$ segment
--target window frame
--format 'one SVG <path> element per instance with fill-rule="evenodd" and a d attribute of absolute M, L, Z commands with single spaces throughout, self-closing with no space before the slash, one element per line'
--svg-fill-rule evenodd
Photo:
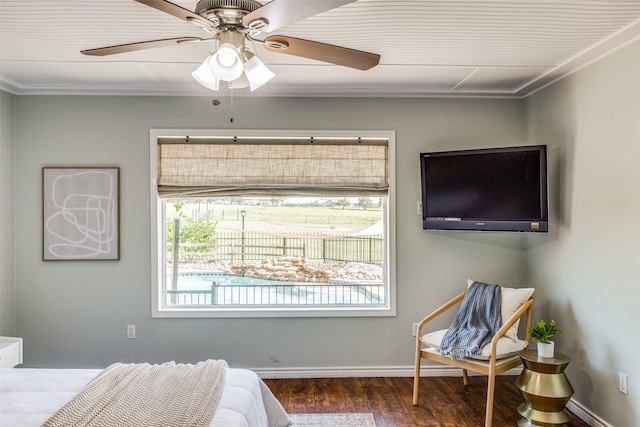
<path fill-rule="evenodd" d="M 395 131 L 383 130 L 356 131 L 314 130 L 262 130 L 196 129 L 150 129 L 150 200 L 151 262 L 151 314 L 153 318 L 226 318 L 235 317 L 239 318 L 266 317 L 363 317 L 396 316 L 396 246 L 395 242 L 396 228 L 395 201 Z M 164 305 L 163 286 L 165 252 L 161 244 L 166 241 L 166 227 L 159 227 L 165 217 L 165 202 L 158 196 L 157 185 L 157 170 L 158 138 L 191 136 L 229 135 L 251 137 L 285 138 L 314 136 L 319 137 L 351 137 L 384 138 L 388 140 L 388 148 L 389 188 L 383 215 L 385 224 L 385 256 L 384 273 L 388 296 L 384 306 L 328 307 L 324 306 L 280 307 L 217 307 L 213 308 L 193 307 L 176 307 Z"/>

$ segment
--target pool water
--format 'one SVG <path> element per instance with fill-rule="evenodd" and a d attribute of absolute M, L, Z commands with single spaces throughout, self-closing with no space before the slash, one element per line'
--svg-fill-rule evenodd
<path fill-rule="evenodd" d="M 238 305 L 380 305 L 384 303 L 383 298 L 372 291 L 373 286 L 377 291 L 380 285 L 360 285 L 320 283 L 302 283 L 275 281 L 253 278 L 206 273 L 187 273 L 178 275 L 177 291 L 203 291 L 201 292 L 179 293 L 173 303 L 179 305 L 209 305 L 213 304 Z M 211 286 L 216 283 L 213 293 Z"/>
<path fill-rule="evenodd" d="M 178 289 L 201 290 L 209 290 L 213 282 L 215 282 L 219 285 L 266 286 L 291 285 L 291 282 L 283 282 L 237 276 L 229 276 L 213 273 L 186 273 L 178 275 Z"/>

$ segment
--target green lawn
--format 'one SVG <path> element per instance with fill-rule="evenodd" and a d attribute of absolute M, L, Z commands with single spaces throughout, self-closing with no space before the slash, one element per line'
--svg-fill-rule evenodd
<path fill-rule="evenodd" d="M 266 206 L 244 205 L 225 205 L 201 202 L 201 203 L 186 203 L 180 211 L 188 216 L 195 217 L 195 215 L 206 216 L 211 219 L 218 222 L 218 229 L 242 229 L 242 223 L 241 210 L 246 212 L 244 219 L 245 230 L 275 232 L 324 232 L 334 234 L 348 234 L 362 230 L 376 223 L 382 219 L 382 210 L 378 208 L 371 208 L 367 210 L 356 208 L 333 208 L 313 206 Z M 173 206 L 167 203 L 167 214 L 170 218 L 174 211 Z"/>

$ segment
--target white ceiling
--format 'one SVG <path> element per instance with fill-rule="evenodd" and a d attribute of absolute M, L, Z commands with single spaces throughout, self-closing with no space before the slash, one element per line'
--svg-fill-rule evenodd
<path fill-rule="evenodd" d="M 366 72 L 268 51 L 258 44 L 253 50 L 277 76 L 255 92 L 244 89 L 234 90 L 234 96 L 482 96 L 523 97 L 640 37 L 640 0 L 557 0 L 515 1 L 499 0 L 403 1 L 360 0 L 283 27 L 275 33 L 381 54 L 380 64 Z M 186 22 L 133 0 L 0 0 L 0 88 L 15 94 L 120 94 L 143 95 L 195 95 L 210 96 L 212 92 L 196 83 L 190 75 L 208 55 L 211 44 L 203 43 L 166 47 L 103 57 L 82 56 L 81 50 L 141 41 L 188 36 L 209 37 L 204 31 Z M 176 4 L 193 11 L 197 0 L 174 0 Z M 279 1 L 313 1 L 309 0 L 274 0 Z"/>

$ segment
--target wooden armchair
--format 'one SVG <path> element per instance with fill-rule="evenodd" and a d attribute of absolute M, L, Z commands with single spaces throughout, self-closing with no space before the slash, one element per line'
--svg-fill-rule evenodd
<path fill-rule="evenodd" d="M 413 398 L 413 405 L 418 405 L 418 397 L 421 359 L 429 360 L 447 365 L 461 368 L 464 386 L 468 385 L 468 370 L 488 376 L 487 398 L 485 422 L 485 427 L 491 427 L 492 423 L 495 380 L 495 376 L 518 366 L 522 363 L 517 353 L 500 354 L 502 344 L 506 342 L 501 340 L 514 340 L 505 334 L 517 334 L 517 326 L 521 317 L 526 313 L 525 328 L 526 333 L 524 341 L 530 341 L 528 332 L 531 322 L 533 298 L 529 296 L 533 293 L 533 289 L 527 288 L 531 293 L 518 292 L 520 296 L 525 295 L 524 302 L 518 301 L 514 313 L 505 320 L 503 302 L 503 319 L 502 326 L 494 336 L 492 340 L 483 353 L 487 352 L 490 345 L 490 352 L 487 357 L 488 360 L 480 360 L 468 358 L 455 360 L 440 354 L 439 348 L 424 346 L 422 329 L 431 321 L 462 301 L 466 292 L 461 293 L 426 317 L 418 324 L 416 344 Z M 503 296 L 506 289 L 514 290 L 511 288 L 503 288 Z M 518 289 L 515 291 L 525 291 L 525 289 Z"/>

